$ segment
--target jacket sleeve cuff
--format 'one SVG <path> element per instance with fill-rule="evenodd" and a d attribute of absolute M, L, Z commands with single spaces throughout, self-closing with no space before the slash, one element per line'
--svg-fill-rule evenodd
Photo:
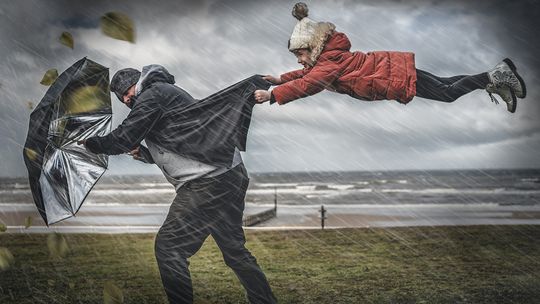
<path fill-rule="evenodd" d="M 153 164 L 155 163 L 152 156 L 150 152 L 146 147 L 141 144 L 139 147 L 139 153 L 141 157 L 141 161 L 145 162 L 146 163 Z"/>
<path fill-rule="evenodd" d="M 103 137 L 97 136 L 91 137 L 86 140 L 86 149 L 91 152 L 97 154 L 108 154 L 106 155 L 121 154 L 119 153 L 115 153 L 114 148 L 113 140 L 109 134 Z"/>
<path fill-rule="evenodd" d="M 280 105 L 283 105 L 293 100 L 295 99 L 289 99 L 289 96 L 285 94 L 283 94 L 283 86 L 287 86 L 285 85 L 281 85 L 274 88 L 271 93 L 271 100 Z"/>
<path fill-rule="evenodd" d="M 86 142 L 85 146 L 87 150 L 95 154 L 103 154 L 103 150 L 100 142 L 100 138 L 98 137 L 91 137 L 87 139 Z"/>
<path fill-rule="evenodd" d="M 276 103 L 276 100 L 274 95 L 271 91 L 270 102 L 270 104 L 272 104 Z"/>

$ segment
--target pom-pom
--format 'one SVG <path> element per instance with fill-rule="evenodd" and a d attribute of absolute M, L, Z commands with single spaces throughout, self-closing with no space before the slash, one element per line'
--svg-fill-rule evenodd
<path fill-rule="evenodd" d="M 306 17 L 308 16 L 308 9 L 307 4 L 306 4 L 302 2 L 299 2 L 295 4 L 292 11 L 292 14 L 296 19 L 301 20 Z"/>

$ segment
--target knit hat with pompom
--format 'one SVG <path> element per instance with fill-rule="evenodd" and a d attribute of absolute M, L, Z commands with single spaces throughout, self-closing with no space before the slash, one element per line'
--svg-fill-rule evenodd
<path fill-rule="evenodd" d="M 334 33 L 335 25 L 328 22 L 317 22 L 309 18 L 308 17 L 308 8 L 305 3 L 299 2 L 294 5 L 292 12 L 292 14 L 298 21 L 293 30 L 293 32 L 290 38 L 288 47 L 291 52 L 300 49 L 311 49 L 311 61 L 316 62 L 322 51 L 328 38 Z"/>

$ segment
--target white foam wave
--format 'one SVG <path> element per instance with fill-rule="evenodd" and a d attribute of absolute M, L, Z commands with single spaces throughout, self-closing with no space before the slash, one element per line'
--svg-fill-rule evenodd
<path fill-rule="evenodd" d="M 169 183 L 139 183 L 138 186 L 143 187 L 153 187 L 151 188 L 158 187 L 169 187 L 172 185 Z"/>
<path fill-rule="evenodd" d="M 141 195 L 164 194 L 175 194 L 174 188 L 170 187 L 169 188 L 149 189 L 95 189 L 90 192 L 95 196 L 101 196 L 124 195 L 128 196 L 137 195 Z"/>
<path fill-rule="evenodd" d="M 328 187 L 332 189 L 341 190 L 347 190 L 351 189 L 355 187 L 355 185 L 349 184 L 329 184 Z"/>
<path fill-rule="evenodd" d="M 4 190 L 0 190 L 0 195 L 5 195 L 12 194 L 10 195 L 17 194 L 31 194 L 31 193 L 30 189 L 2 189 Z"/>
<path fill-rule="evenodd" d="M 465 194 L 469 195 L 476 194 L 496 194 L 519 195 L 536 195 L 540 194 L 540 190 L 517 190 L 501 188 L 491 189 L 466 189 L 444 188 L 413 189 L 403 188 L 405 189 L 382 189 L 378 191 L 385 193 L 400 193 L 423 194 Z"/>
<path fill-rule="evenodd" d="M 255 183 L 254 187 L 267 188 L 272 188 L 291 187 L 295 187 L 300 184 L 298 183 Z"/>
<path fill-rule="evenodd" d="M 304 186 L 302 187 L 292 188 L 278 189 L 278 194 L 296 194 L 301 195 L 324 196 L 334 196 L 345 194 L 354 193 L 358 193 L 373 192 L 373 189 L 369 188 L 357 189 L 348 189 L 350 188 L 340 190 L 336 189 L 327 189 L 321 190 L 316 188 L 316 186 Z M 271 189 L 250 189 L 246 192 L 251 195 L 273 195 L 275 190 Z"/>

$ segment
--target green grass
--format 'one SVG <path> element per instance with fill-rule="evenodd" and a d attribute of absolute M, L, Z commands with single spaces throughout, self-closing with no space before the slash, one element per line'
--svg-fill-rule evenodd
<path fill-rule="evenodd" d="M 538 303 L 540 298 L 540 226 L 471 226 L 467 227 L 432 227 L 414 228 L 281 231 L 247 231 L 248 246 L 265 272 L 279 301 L 283 303 Z M 154 235 L 142 234 L 108 235 L 86 234 L 65 234 L 71 253 L 61 260 L 49 258 L 46 234 L 25 235 L 0 233 L 0 247 L 7 247 L 16 259 L 11 268 L 0 273 L 0 303 L 103 303 L 103 285 L 110 280 L 124 291 L 125 303 L 166 303 L 153 253 Z M 196 303 L 245 303 L 244 291 L 231 270 L 225 266 L 216 244 L 210 237 L 199 253 L 190 260 Z"/>

